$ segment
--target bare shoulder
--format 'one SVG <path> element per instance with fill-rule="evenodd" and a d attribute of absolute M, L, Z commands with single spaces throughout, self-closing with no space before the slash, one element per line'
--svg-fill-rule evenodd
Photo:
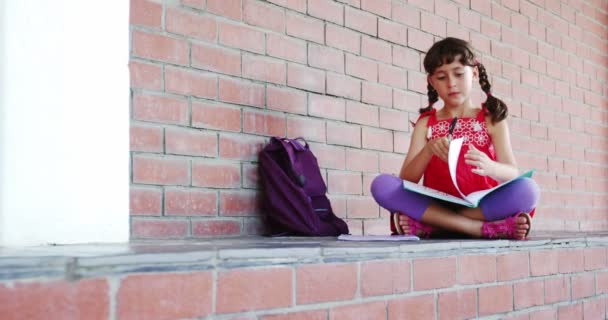
<path fill-rule="evenodd" d="M 501 133 L 508 132 L 508 117 L 498 122 L 494 123 L 493 124 L 491 115 L 486 115 L 485 117 L 485 121 L 487 129 L 489 134 L 492 135 L 495 133 Z"/>

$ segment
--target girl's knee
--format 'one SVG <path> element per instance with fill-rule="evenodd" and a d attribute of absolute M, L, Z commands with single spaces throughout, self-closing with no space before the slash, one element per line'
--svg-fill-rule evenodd
<path fill-rule="evenodd" d="M 372 181 L 370 190 L 373 197 L 377 200 L 388 193 L 401 185 L 401 180 L 394 175 L 386 174 L 380 174 Z"/>
<path fill-rule="evenodd" d="M 522 203 L 522 205 L 530 209 L 535 208 L 537 204 L 540 197 L 540 189 L 537 183 L 533 179 L 529 178 L 523 178 L 513 182 L 514 185 L 513 188 L 515 191 L 513 197 Z"/>

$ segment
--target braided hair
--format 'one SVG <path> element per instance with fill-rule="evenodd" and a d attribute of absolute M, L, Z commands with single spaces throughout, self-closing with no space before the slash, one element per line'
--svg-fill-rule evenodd
<path fill-rule="evenodd" d="M 479 71 L 479 83 L 483 91 L 487 97 L 484 105 L 491 117 L 493 123 L 499 122 L 506 118 L 508 111 L 505 103 L 492 95 L 490 82 L 485 68 L 476 58 L 472 48 L 468 42 L 457 38 L 448 37 L 435 43 L 428 51 L 423 62 L 425 70 L 429 75 L 433 74 L 436 69 L 444 64 L 451 64 L 457 57 L 463 65 L 474 67 L 477 66 Z M 429 83 L 427 86 L 428 106 L 419 110 L 420 114 L 430 111 L 433 107 L 434 103 L 438 101 L 438 93 Z"/>

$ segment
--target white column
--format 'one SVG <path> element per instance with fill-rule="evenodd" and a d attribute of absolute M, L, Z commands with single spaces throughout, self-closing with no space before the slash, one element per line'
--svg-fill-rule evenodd
<path fill-rule="evenodd" d="M 129 39 L 128 24 L 129 1 L 27 0 L 0 0 L 0 246 L 18 246 L 55 243 L 126 242 L 129 235 L 129 78 L 128 69 Z"/>

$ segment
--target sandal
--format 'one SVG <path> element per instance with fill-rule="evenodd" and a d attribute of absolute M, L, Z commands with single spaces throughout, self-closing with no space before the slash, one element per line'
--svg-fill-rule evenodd
<path fill-rule="evenodd" d="M 492 239 L 496 239 L 501 238 L 505 239 L 520 240 L 526 239 L 531 229 L 531 218 L 529 214 L 525 212 L 521 212 L 511 217 L 507 218 L 501 222 L 483 222 L 481 230 L 482 236 L 483 238 Z M 522 217 L 526 218 L 529 227 L 526 232 L 523 238 L 517 238 L 516 234 L 517 228 L 516 218 Z"/>
<path fill-rule="evenodd" d="M 431 234 L 434 230 L 434 228 L 428 225 L 418 221 L 406 215 L 404 215 L 408 221 L 409 226 L 410 230 L 410 234 L 417 236 L 420 238 L 429 238 Z M 391 213 L 390 223 L 391 235 L 401 235 L 405 234 L 400 225 L 399 224 L 399 216 L 403 214 L 396 212 Z"/>

